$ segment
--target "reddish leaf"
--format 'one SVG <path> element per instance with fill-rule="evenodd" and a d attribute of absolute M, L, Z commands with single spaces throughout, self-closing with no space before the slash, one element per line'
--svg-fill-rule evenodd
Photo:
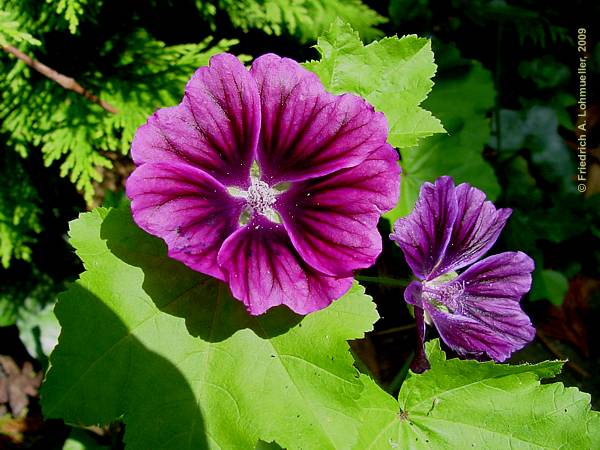
<path fill-rule="evenodd" d="M 24 362 L 22 369 L 19 368 L 12 358 L 0 355 L 0 404 L 8 404 L 14 417 L 19 417 L 29 403 L 29 397 L 37 396 L 42 377 L 41 373 L 36 374 L 30 362 Z"/>
<path fill-rule="evenodd" d="M 600 288 L 600 283 L 596 280 L 580 276 L 571 280 L 568 292 L 563 303 L 560 307 L 553 306 L 549 306 L 544 320 L 538 326 L 544 333 L 557 339 L 571 344 L 577 348 L 583 356 L 589 357 L 588 323 L 589 319 L 589 310 L 588 301 L 593 291 Z"/>

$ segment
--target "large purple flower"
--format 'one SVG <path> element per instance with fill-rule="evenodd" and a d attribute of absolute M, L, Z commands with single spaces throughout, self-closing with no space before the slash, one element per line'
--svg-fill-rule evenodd
<path fill-rule="evenodd" d="M 481 191 L 466 184 L 455 186 L 451 177 L 441 177 L 434 184 L 426 183 L 421 188 L 420 196 L 412 213 L 396 222 L 394 231 L 390 237 L 400 246 L 410 267 L 419 280 L 411 282 L 405 291 L 405 301 L 414 306 L 420 342 L 417 358 L 417 370 L 426 368 L 422 353 L 425 325 L 425 321 L 432 322 L 447 345 L 462 355 L 481 356 L 485 354 L 497 361 L 503 361 L 534 338 L 535 331 L 528 317 L 518 305 L 522 296 L 529 291 L 534 264 L 532 259 L 522 252 L 507 252 L 491 256 L 477 262 L 495 242 L 511 213 L 511 209 L 496 209 Z M 455 271 L 474 263 L 459 275 Z"/>
<path fill-rule="evenodd" d="M 376 227 L 380 215 L 395 205 L 399 192 L 399 170 L 396 151 L 386 143 L 388 128 L 384 116 L 359 97 L 347 94 L 338 96 L 327 93 L 317 77 L 292 60 L 268 54 L 256 59 L 249 72 L 233 55 L 222 54 L 212 57 L 209 67 L 199 68 L 187 85 L 182 102 L 177 106 L 158 110 L 137 132 L 132 145 L 132 155 L 137 167 L 127 182 L 127 194 L 132 201 L 133 218 L 140 227 L 166 241 L 169 255 L 194 269 L 227 282 L 234 296 L 244 303 L 251 314 L 260 314 L 274 306 L 283 304 L 303 315 L 324 308 L 351 287 L 353 271 L 372 265 L 381 250 L 381 238 Z"/>

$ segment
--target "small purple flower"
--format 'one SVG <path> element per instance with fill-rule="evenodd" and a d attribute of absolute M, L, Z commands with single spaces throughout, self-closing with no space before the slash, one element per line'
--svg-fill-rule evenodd
<path fill-rule="evenodd" d="M 496 209 L 481 191 L 465 183 L 455 186 L 452 178 L 445 176 L 438 179 L 434 184 L 426 183 L 422 186 L 419 198 L 411 214 L 398 220 L 390 238 L 400 246 L 411 269 L 419 280 L 411 282 L 405 290 L 405 302 L 415 306 L 415 315 L 420 342 L 415 369 L 420 372 L 428 367 L 423 352 L 425 321 L 435 325 L 442 339 L 459 354 L 479 357 L 486 354 L 495 361 L 504 361 L 515 351 L 523 347 L 534 338 L 535 331 L 528 317 L 518 305 L 522 296 L 529 291 L 534 264 L 532 258 L 521 252 L 507 252 L 491 256 L 477 262 L 494 244 L 511 213 L 511 209 Z M 473 263 L 470 267 L 459 275 L 456 271 Z"/>
<path fill-rule="evenodd" d="M 163 239 L 168 247 L 168 254 L 193 269 L 227 282 L 234 296 L 242 301 L 251 314 L 257 315 L 276 305 L 283 304 L 302 315 L 325 307 L 351 288 L 353 271 L 372 265 L 380 252 L 382 243 L 376 225 L 382 213 L 395 206 L 399 193 L 399 167 L 395 150 L 386 143 L 388 128 L 384 116 L 359 97 L 348 94 L 337 96 L 327 93 L 317 77 L 292 60 L 268 54 L 256 59 L 249 72 L 233 55 L 221 54 L 211 58 L 210 65 L 199 69 L 187 84 L 182 102 L 177 106 L 158 110 L 136 133 L 132 146 L 132 155 L 137 167 L 127 182 L 127 195 L 131 199 L 134 220 L 144 230 Z"/>

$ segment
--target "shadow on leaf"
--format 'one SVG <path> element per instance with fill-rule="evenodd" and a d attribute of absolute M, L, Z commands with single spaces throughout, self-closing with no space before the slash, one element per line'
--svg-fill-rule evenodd
<path fill-rule="evenodd" d="M 192 388 L 177 367 L 167 359 L 143 345 L 134 335 L 136 326 L 127 325 L 99 298 L 81 285 L 79 281 L 70 286 L 69 290 L 61 295 L 55 311 L 62 325 L 60 344 L 50 357 L 52 365 L 41 391 L 44 415 L 49 418 L 61 418 L 67 422 L 79 425 L 105 424 L 123 417 L 126 424 L 126 441 L 130 449 L 165 448 L 208 448 L 203 417 Z"/>
<path fill-rule="evenodd" d="M 110 210 L 101 226 L 101 237 L 107 241 L 107 245 L 111 252 L 124 262 L 142 269 L 144 276 L 143 288 L 161 311 L 185 319 L 188 331 L 192 336 L 199 337 L 208 342 L 219 342 L 227 339 L 241 329 L 250 328 L 261 338 L 267 339 L 284 333 L 301 322 L 303 317 L 282 306 L 273 309 L 258 318 L 249 315 L 244 308 L 243 304 L 232 297 L 227 285 L 220 281 L 192 270 L 181 263 L 167 256 L 167 251 L 165 243 L 140 229 L 133 221 L 128 208 Z"/>

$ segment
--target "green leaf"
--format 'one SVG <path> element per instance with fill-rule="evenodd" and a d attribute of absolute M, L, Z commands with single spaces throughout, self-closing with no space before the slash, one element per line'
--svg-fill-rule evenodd
<path fill-rule="evenodd" d="M 503 190 L 504 203 L 512 206 L 513 208 L 522 205 L 525 210 L 531 210 L 541 205 L 543 197 L 543 190 L 538 186 L 536 181 L 530 172 L 528 162 L 524 157 L 517 155 L 507 161 L 505 168 L 505 173 L 511 174 L 507 183 Z M 548 211 L 545 208 L 544 212 Z"/>
<path fill-rule="evenodd" d="M 62 450 L 109 450 L 108 446 L 101 445 L 96 442 L 88 433 L 81 429 L 73 428 L 69 435 L 69 436 L 65 442 Z"/>
<path fill-rule="evenodd" d="M 40 270 L 35 264 L 21 262 L 13 265 L 8 269 L 0 270 L 0 327 L 15 324 L 20 318 L 30 315 L 35 316 L 37 311 L 54 302 L 56 296 L 64 287 L 63 282 L 54 279 L 48 274 Z"/>
<path fill-rule="evenodd" d="M 338 20 L 331 27 L 329 31 L 319 38 L 316 47 L 321 55 L 321 60 L 306 63 L 305 67 L 318 75 L 327 90 L 335 94 L 349 92 L 362 96 L 379 111 L 385 114 L 390 128 L 389 143 L 397 147 L 413 146 L 421 138 L 444 132 L 442 125 L 432 114 L 419 106 L 431 90 L 433 83 L 431 79 L 436 72 L 430 40 L 411 36 L 385 38 L 364 46 L 359 36 L 350 26 Z"/>
<path fill-rule="evenodd" d="M 530 295 L 530 300 L 535 301 L 535 300 L 546 299 L 555 305 L 560 306 L 563 302 L 568 290 L 569 285 L 568 280 L 561 272 L 546 269 L 544 270 L 534 272 L 532 288 Z"/>
<path fill-rule="evenodd" d="M 529 79 L 533 81 L 538 89 L 545 89 L 552 88 L 557 89 L 562 85 L 566 84 L 571 76 L 571 72 L 568 66 L 558 61 L 552 55 L 545 55 L 545 57 L 522 61 L 519 65 L 519 73 L 522 78 Z"/>
<path fill-rule="evenodd" d="M 282 449 L 277 443 L 273 442 L 268 443 L 261 440 L 259 440 L 254 449 L 255 450 L 282 450 Z"/>
<path fill-rule="evenodd" d="M 531 151 L 532 162 L 538 167 L 544 177 L 548 182 L 557 184 L 564 192 L 575 192 L 575 165 L 571 152 L 562 137 L 558 132 L 558 119 L 554 110 L 550 107 L 536 106 L 528 110 L 526 122 L 527 127 L 530 131 L 528 137 L 527 146 Z"/>
<path fill-rule="evenodd" d="M 127 449 L 254 448 L 259 438 L 289 448 L 350 448 L 357 438 L 356 400 L 362 389 L 346 340 L 361 337 L 378 317 L 373 304 L 360 285 L 356 284 L 346 295 L 324 310 L 302 317 L 281 306 L 260 317 L 248 316 L 241 303 L 230 297 L 227 286 L 192 270 L 167 257 L 164 243 L 140 230 L 132 221 L 129 211 L 100 209 L 84 214 L 71 224 L 70 238 L 86 269 L 79 280 L 60 296 L 55 312 L 62 326 L 59 344 L 51 356 L 51 368 L 42 389 L 42 405 L 46 417 L 59 417 L 72 424 L 104 424 L 122 417 L 126 424 Z"/>
<path fill-rule="evenodd" d="M 19 330 L 19 337 L 29 354 L 41 362 L 43 367 L 47 367 L 48 356 L 57 344 L 60 331 L 60 326 L 56 317 L 53 311 L 54 304 L 41 305 L 31 298 L 28 298 L 25 302 L 25 307 L 20 309 L 16 323 Z"/>
<path fill-rule="evenodd" d="M 449 175 L 453 177 L 456 183 L 467 182 L 485 192 L 489 200 L 493 200 L 500 194 L 500 188 L 492 168 L 483 158 L 482 154 L 484 146 L 489 141 L 490 125 L 486 115 L 493 105 L 495 93 L 490 73 L 478 63 L 469 63 L 466 73 L 456 75 L 454 70 L 449 75 L 438 79 L 432 93 L 423 105 L 442 120 L 449 134 L 429 137 L 414 148 L 401 150 L 403 173 L 401 179 L 401 195 L 397 207 L 385 215 L 392 223 L 399 217 L 404 216 L 411 211 L 418 196 L 420 187 L 426 181 L 432 182 L 440 176 Z"/>
<path fill-rule="evenodd" d="M 447 360 L 437 340 L 427 343 L 427 351 L 432 368 L 419 376 L 414 374 L 403 383 L 397 402 L 367 377 L 362 376 L 365 387 L 360 402 L 363 409 L 363 421 L 356 449 L 411 448 L 517 448 L 540 449 L 556 448 L 573 449 L 593 448 L 587 429 L 596 418 L 590 411 L 590 396 L 573 388 L 565 388 L 562 383 L 540 384 L 540 379 L 554 376 L 561 371 L 562 361 L 548 361 L 533 365 L 508 365 L 455 359 Z"/>
<path fill-rule="evenodd" d="M 525 147 L 525 141 L 530 130 L 528 129 L 520 111 L 505 109 L 500 109 L 498 114 L 500 126 L 500 147 L 498 147 L 497 133 L 496 128 L 496 123 L 493 124 L 493 135 L 489 141 L 490 146 L 499 152 L 499 159 L 502 160 L 512 158 L 514 155 Z"/>
<path fill-rule="evenodd" d="M 590 448 L 600 448 L 600 413 L 596 411 L 592 411 L 590 415 L 590 419 L 588 422 L 588 430 L 592 445 L 591 444 Z"/>
<path fill-rule="evenodd" d="M 559 244 L 583 234 L 590 229 L 597 220 L 587 214 L 584 198 L 577 194 L 572 194 L 561 197 L 552 197 L 550 205 L 542 203 L 542 189 L 530 184 L 515 169 L 519 169 L 512 163 L 509 169 L 512 169 L 509 185 L 506 190 L 505 202 L 518 207 L 514 209 L 502 239 L 509 248 L 517 248 L 531 255 L 541 252 L 540 241 L 548 241 Z M 523 182 L 520 187 L 517 182 Z"/>
<path fill-rule="evenodd" d="M 500 110 L 500 132 L 501 139 L 499 149 L 495 138 L 490 140 L 490 145 L 497 150 L 501 160 L 511 158 L 518 150 L 526 149 L 530 151 L 532 164 L 538 169 L 539 175 L 556 191 L 567 193 L 575 193 L 576 166 L 571 152 L 559 132 L 559 114 L 560 108 L 537 104 L 524 111 Z"/>

